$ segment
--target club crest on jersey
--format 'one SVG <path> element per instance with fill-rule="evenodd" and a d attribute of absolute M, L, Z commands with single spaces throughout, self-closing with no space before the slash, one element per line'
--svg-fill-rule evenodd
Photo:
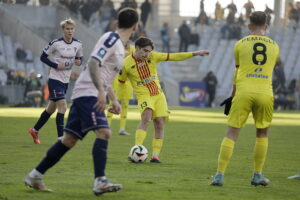
<path fill-rule="evenodd" d="M 105 54 L 106 56 L 107 51 L 103 48 L 101 48 L 97 53 L 97 54 L 100 58 L 104 58 Z"/>

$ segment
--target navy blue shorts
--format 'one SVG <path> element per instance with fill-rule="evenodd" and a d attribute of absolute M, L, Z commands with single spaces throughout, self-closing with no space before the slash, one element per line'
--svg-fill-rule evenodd
<path fill-rule="evenodd" d="M 98 98 L 94 97 L 81 97 L 74 100 L 72 106 L 71 106 L 68 118 L 66 127 L 64 129 L 66 132 L 74 135 L 80 139 L 83 139 L 87 133 L 91 130 L 93 130 L 101 128 L 109 128 L 105 113 L 103 112 L 101 113 L 96 111 L 93 107 L 96 103 Z"/>
<path fill-rule="evenodd" d="M 67 93 L 68 83 L 63 83 L 57 80 L 51 79 L 48 80 L 49 95 L 49 99 L 53 101 L 57 101 L 63 99 L 65 99 L 66 91 Z"/>

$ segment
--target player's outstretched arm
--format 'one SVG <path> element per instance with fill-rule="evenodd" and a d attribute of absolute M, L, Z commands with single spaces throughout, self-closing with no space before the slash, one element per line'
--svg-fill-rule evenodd
<path fill-rule="evenodd" d="M 186 60 L 195 56 L 205 56 L 209 55 L 210 52 L 205 50 L 200 50 L 202 51 L 190 52 L 186 52 L 172 53 L 168 54 L 167 58 L 167 61 L 180 61 Z M 159 60 L 162 61 L 166 61 L 166 60 Z"/>
<path fill-rule="evenodd" d="M 210 52 L 206 50 L 203 50 L 199 51 L 193 52 L 193 56 L 206 56 L 210 54 Z"/>

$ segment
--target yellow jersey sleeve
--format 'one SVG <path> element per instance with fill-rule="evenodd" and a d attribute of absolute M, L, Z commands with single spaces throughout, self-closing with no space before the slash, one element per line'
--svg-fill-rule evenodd
<path fill-rule="evenodd" d="M 170 53 L 169 56 L 168 60 L 171 61 L 180 61 L 188 59 L 192 57 L 193 57 L 193 53 L 191 52 L 182 52 L 180 53 Z"/>
<path fill-rule="evenodd" d="M 157 62 L 166 61 L 180 61 L 188 59 L 192 57 L 193 57 L 193 53 L 191 52 L 172 53 L 167 53 L 155 52 L 151 52 L 150 56 L 149 57 Z"/>
<path fill-rule="evenodd" d="M 235 61 L 235 65 L 239 65 L 239 61 L 238 48 L 238 43 L 236 43 L 234 47 L 234 51 Z"/>
<path fill-rule="evenodd" d="M 118 82 L 123 83 L 125 83 L 127 81 L 127 77 L 126 66 L 129 64 L 127 63 L 131 63 L 130 60 L 131 54 L 135 51 L 135 47 L 132 45 L 128 46 L 130 47 L 125 48 L 125 58 L 123 66 L 121 70 L 120 71 L 119 75 L 117 76 Z"/>

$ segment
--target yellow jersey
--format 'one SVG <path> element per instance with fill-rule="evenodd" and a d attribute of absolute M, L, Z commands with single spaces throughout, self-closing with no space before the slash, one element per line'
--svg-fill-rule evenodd
<path fill-rule="evenodd" d="M 192 52 L 176 53 L 170 53 L 150 52 L 148 57 L 145 61 L 137 60 L 132 54 L 125 59 L 123 68 L 121 69 L 119 77 L 119 82 L 124 83 L 128 77 L 130 81 L 133 89 L 137 96 L 137 98 L 144 95 L 156 96 L 162 92 L 160 84 L 158 79 L 157 68 L 157 63 L 164 61 L 178 61 L 185 60 L 189 58 L 193 57 Z"/>
<path fill-rule="evenodd" d="M 114 80 L 112 84 L 114 92 L 115 92 L 117 99 L 121 100 L 122 99 L 131 99 L 133 95 L 133 89 L 131 85 L 130 81 L 126 80 L 124 84 L 120 83 L 118 80 L 118 75 L 117 75 Z M 135 47 L 132 45 L 131 45 L 125 48 L 125 58 L 129 55 L 135 51 Z"/>
<path fill-rule="evenodd" d="M 236 66 L 236 70 L 233 81 L 236 86 L 237 92 L 247 92 L 262 93 L 270 95 L 273 95 L 272 86 L 272 75 L 274 67 L 276 63 L 279 58 L 279 47 L 277 43 L 271 39 L 265 36 L 257 35 L 250 35 L 243 38 L 236 43 L 234 48 L 235 62 Z"/>

